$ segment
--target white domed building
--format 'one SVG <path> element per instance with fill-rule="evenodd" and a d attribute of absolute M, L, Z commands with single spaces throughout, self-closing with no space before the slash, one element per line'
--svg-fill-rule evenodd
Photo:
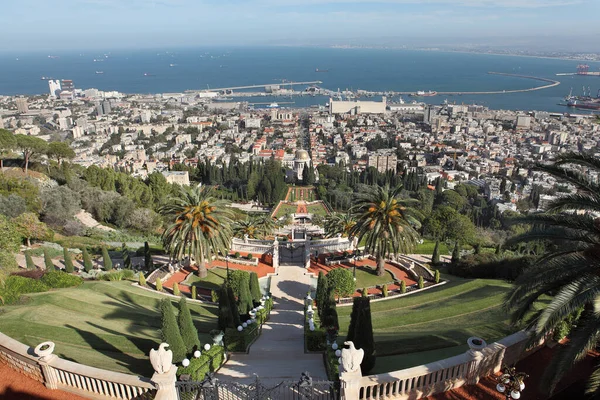
<path fill-rule="evenodd" d="M 303 169 L 308 173 L 308 169 L 311 165 L 311 160 L 309 155 L 307 151 L 302 149 L 300 149 L 295 152 L 295 156 L 293 166 L 293 170 L 295 174 L 297 179 L 301 179 L 302 177 Z"/>

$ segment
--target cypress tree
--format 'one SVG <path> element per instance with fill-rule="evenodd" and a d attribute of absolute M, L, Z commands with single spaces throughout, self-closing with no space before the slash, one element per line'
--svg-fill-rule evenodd
<path fill-rule="evenodd" d="M 190 311 L 187 305 L 185 297 L 181 297 L 179 303 L 179 307 L 178 324 L 182 339 L 188 354 L 193 352 L 195 349 L 200 348 L 200 341 L 198 337 L 198 333 L 196 327 L 194 326 Z"/>
<path fill-rule="evenodd" d="M 238 301 L 238 309 L 239 313 L 243 315 L 247 314 L 253 307 L 252 297 L 250 293 L 249 282 L 249 274 L 243 274 L 240 284 L 240 293 Z"/>
<path fill-rule="evenodd" d="M 439 241 L 436 241 L 432 256 L 432 263 L 435 264 L 439 264 L 440 260 L 440 254 L 439 245 Z"/>
<path fill-rule="evenodd" d="M 451 263 L 454 264 L 458 263 L 458 262 L 460 258 L 460 249 L 459 242 L 457 241 L 453 250 L 452 254 Z"/>
<path fill-rule="evenodd" d="M 419 276 L 418 283 L 418 288 L 421 289 L 424 287 L 424 280 L 422 276 Z"/>
<path fill-rule="evenodd" d="M 436 284 L 439 283 L 440 279 L 440 274 L 439 270 L 436 269 L 434 275 L 434 280 Z"/>
<path fill-rule="evenodd" d="M 240 315 L 233 290 L 228 284 L 227 287 L 227 293 L 229 300 L 229 304 L 231 309 L 231 313 L 233 321 L 233 326 L 236 327 L 240 325 L 241 323 Z"/>
<path fill-rule="evenodd" d="M 364 357 L 361 364 L 361 368 L 363 375 L 367 375 L 371 371 L 375 364 L 375 347 L 370 308 L 370 299 L 366 297 L 355 297 L 353 300 L 353 307 L 351 315 L 351 320 L 346 341 L 352 341 L 357 349 L 364 349 Z"/>
<path fill-rule="evenodd" d="M 406 284 L 404 280 L 402 280 L 401 283 L 400 287 L 400 291 L 402 294 L 406 293 Z"/>
<path fill-rule="evenodd" d="M 121 251 L 123 259 L 123 265 L 125 269 L 131 269 L 132 267 L 132 261 L 127 248 L 126 243 L 124 243 L 123 242 Z"/>
<path fill-rule="evenodd" d="M 37 268 L 32 258 L 31 254 L 29 250 L 28 249 L 25 253 L 26 266 L 28 270 L 34 270 Z"/>
<path fill-rule="evenodd" d="M 102 255 L 104 267 L 105 271 L 109 271 L 113 269 L 113 264 L 106 247 L 102 247 Z"/>
<path fill-rule="evenodd" d="M 260 289 L 260 287 L 257 274 L 255 272 L 251 272 L 250 274 L 250 278 L 249 287 L 252 299 L 254 303 L 259 303 L 262 296 Z"/>
<path fill-rule="evenodd" d="M 153 267 L 153 263 L 148 242 L 144 242 L 144 261 L 145 269 L 150 271 Z"/>
<path fill-rule="evenodd" d="M 235 328 L 238 326 L 234 324 L 234 320 L 230 303 L 230 299 L 228 295 L 228 287 L 224 284 L 220 287 L 219 300 L 218 328 L 224 332 L 228 328 Z"/>
<path fill-rule="evenodd" d="M 161 302 L 159 306 L 161 314 L 161 336 L 162 342 L 165 342 L 169 344 L 169 348 L 167 348 L 173 352 L 173 362 L 178 363 L 184 359 L 186 354 L 186 350 L 177 322 L 170 299 L 164 298 L 159 301 Z"/>
<path fill-rule="evenodd" d="M 197 289 L 195 285 L 194 284 L 191 288 L 191 299 L 196 300 L 197 298 Z"/>
<path fill-rule="evenodd" d="M 63 254 L 64 258 L 65 270 L 67 273 L 72 273 L 74 272 L 74 268 L 71 257 L 70 253 L 69 253 L 67 247 L 63 248 Z"/>
<path fill-rule="evenodd" d="M 362 288 L 361 291 L 361 297 L 368 297 L 367 289 L 366 288 Z"/>
<path fill-rule="evenodd" d="M 321 319 L 321 326 L 330 329 L 339 330 L 339 323 L 338 316 L 336 308 L 335 296 L 333 290 L 329 290 L 327 299 L 325 303 L 325 307 L 323 311 L 323 316 Z"/>
<path fill-rule="evenodd" d="M 162 292 L 163 291 L 162 282 L 160 278 L 157 278 L 155 282 L 156 290 L 160 292 Z"/>
<path fill-rule="evenodd" d="M 89 273 L 92 269 L 93 268 L 93 264 L 90 256 L 86 248 L 85 249 L 84 247 L 82 257 L 83 255 L 83 260 L 84 270 Z"/>
<path fill-rule="evenodd" d="M 181 294 L 179 287 L 177 282 L 174 282 L 173 285 L 172 292 L 173 290 L 173 295 L 178 296 L 182 295 Z"/>
<path fill-rule="evenodd" d="M 327 298 L 328 288 L 328 282 L 326 277 L 323 271 L 320 271 L 318 277 L 316 294 L 317 310 L 320 317 L 322 317 L 324 306 Z"/>
<path fill-rule="evenodd" d="M 47 271 L 53 271 L 55 268 L 52 259 L 49 254 L 46 248 L 43 249 L 44 262 L 46 270 Z"/>
<path fill-rule="evenodd" d="M 144 275 L 143 272 L 141 272 L 139 273 L 138 282 L 139 286 L 145 287 L 146 285 L 146 280 Z"/>

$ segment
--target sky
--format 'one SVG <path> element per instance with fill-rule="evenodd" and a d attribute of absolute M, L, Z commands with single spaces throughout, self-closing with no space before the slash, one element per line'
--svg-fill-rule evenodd
<path fill-rule="evenodd" d="M 518 45 L 581 51 L 596 45 L 600 29 L 597 19 L 600 14 L 600 0 L 322 0 L 2 0 L 3 4 L 0 20 L 4 34 L 0 36 L 0 51 L 141 48 L 236 45 L 390 45 L 485 44 L 514 46 Z"/>

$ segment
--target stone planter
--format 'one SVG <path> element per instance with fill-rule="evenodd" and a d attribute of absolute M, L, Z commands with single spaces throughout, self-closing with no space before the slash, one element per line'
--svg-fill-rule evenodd
<path fill-rule="evenodd" d="M 487 346 L 487 343 L 482 338 L 476 337 L 472 337 L 468 338 L 467 343 L 468 345 L 471 350 L 480 351 Z"/>

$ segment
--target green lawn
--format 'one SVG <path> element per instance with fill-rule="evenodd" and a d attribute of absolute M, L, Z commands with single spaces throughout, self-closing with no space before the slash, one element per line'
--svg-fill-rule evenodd
<path fill-rule="evenodd" d="M 297 209 L 297 206 L 295 206 L 287 204 L 281 204 L 275 216 L 273 217 L 278 218 L 283 217 L 283 216 L 296 213 Z"/>
<path fill-rule="evenodd" d="M 434 250 L 435 245 L 435 241 L 432 241 L 427 239 L 423 239 L 423 244 L 418 244 L 415 250 L 415 254 L 427 254 L 432 255 Z M 449 250 L 444 242 L 440 242 L 440 255 L 448 255 L 450 254 Z"/>
<path fill-rule="evenodd" d="M 503 298 L 510 285 L 502 281 L 494 280 L 467 280 L 454 277 L 443 277 L 451 280 L 448 284 L 422 293 L 396 299 L 371 304 L 372 318 L 377 356 L 393 356 L 382 358 L 375 368 L 374 373 L 388 372 L 400 368 L 404 368 L 459 354 L 466 350 L 466 340 L 471 336 L 480 336 L 489 343 L 513 333 L 513 329 L 509 326 L 508 317 L 502 309 Z M 351 307 L 338 307 L 339 322 L 341 328 L 340 337 L 346 337 Z"/>
<path fill-rule="evenodd" d="M 356 269 L 356 289 L 362 289 L 363 287 L 367 287 L 389 283 L 394 281 L 393 275 L 388 271 L 381 277 L 376 275 L 376 269 L 367 267 L 360 267 Z"/>
<path fill-rule="evenodd" d="M 131 282 L 113 282 L 96 281 L 83 283 L 80 287 L 30 295 L 29 300 L 22 305 L 8 306 L 0 308 L 0 331 L 17 340 L 33 347 L 44 341 L 50 340 L 56 343 L 55 353 L 61 357 L 91 366 L 116 371 L 143 374 L 149 378 L 152 373 L 152 367 L 147 357 L 151 348 L 156 348 L 160 342 L 160 315 L 158 311 L 158 300 L 163 296 L 131 286 Z M 202 343 L 210 341 L 209 331 L 216 328 L 216 307 L 204 306 L 188 303 Z"/>
<path fill-rule="evenodd" d="M 184 282 L 186 284 L 208 289 L 213 290 L 218 290 L 226 280 L 227 274 L 226 269 L 220 268 L 212 268 L 207 271 L 208 273 L 206 278 L 199 278 L 197 275 L 193 274 L 188 275 Z"/>
<path fill-rule="evenodd" d="M 329 213 L 328 212 L 324 204 L 322 203 L 318 203 L 316 204 L 312 204 L 307 206 L 307 212 L 310 213 L 321 216 L 325 216 Z"/>

